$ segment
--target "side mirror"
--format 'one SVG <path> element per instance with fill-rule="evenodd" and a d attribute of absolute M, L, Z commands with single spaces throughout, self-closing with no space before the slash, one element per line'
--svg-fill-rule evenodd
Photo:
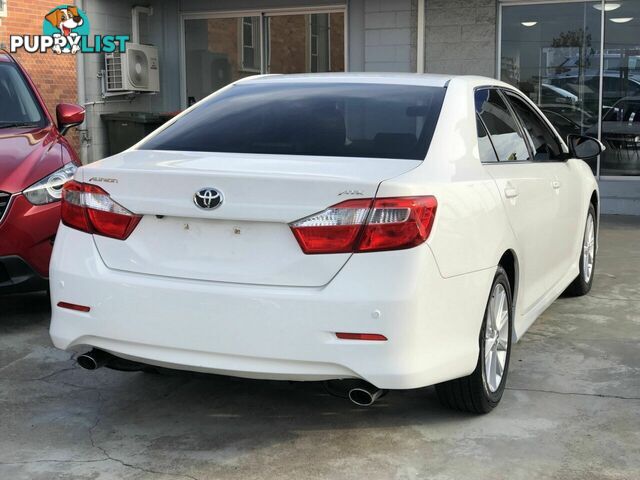
<path fill-rule="evenodd" d="M 593 137 L 570 134 L 568 137 L 568 145 L 570 153 L 573 157 L 586 160 L 596 157 L 605 150 L 605 146 L 599 141 Z"/>
<path fill-rule="evenodd" d="M 85 109 L 79 105 L 63 103 L 56 106 L 56 114 L 59 132 L 63 135 L 72 127 L 79 125 L 85 121 Z"/>

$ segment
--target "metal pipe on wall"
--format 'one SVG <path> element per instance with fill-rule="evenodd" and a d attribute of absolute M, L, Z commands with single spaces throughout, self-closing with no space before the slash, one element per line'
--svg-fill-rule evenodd
<path fill-rule="evenodd" d="M 417 25 L 417 51 L 416 55 L 417 73 L 425 73 L 425 39 L 426 35 L 425 28 L 425 0 L 418 0 Z"/>

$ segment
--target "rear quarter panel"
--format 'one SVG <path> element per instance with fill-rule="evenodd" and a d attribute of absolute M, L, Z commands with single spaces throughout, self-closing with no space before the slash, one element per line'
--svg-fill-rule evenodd
<path fill-rule="evenodd" d="M 465 80 L 455 79 L 449 83 L 439 121 L 425 161 L 416 169 L 382 183 L 377 197 L 408 195 L 434 195 L 438 202 L 436 219 L 428 244 L 433 252 L 441 274 L 445 278 L 489 268 L 494 268 L 505 251 L 512 248 L 517 254 L 517 245 L 503 207 L 498 189 L 493 179 L 486 171 L 479 158 L 472 84 Z"/>

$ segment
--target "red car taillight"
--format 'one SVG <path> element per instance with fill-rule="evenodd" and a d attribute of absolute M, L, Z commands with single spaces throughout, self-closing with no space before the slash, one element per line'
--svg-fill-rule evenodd
<path fill-rule="evenodd" d="M 330 207 L 323 211 L 294 222 L 290 226 L 301 248 L 306 254 L 366 252 L 405 249 L 414 247 L 426 241 L 429 236 L 435 217 L 437 202 L 433 196 L 420 196 L 418 197 L 404 197 L 349 200 Z"/>
<path fill-rule="evenodd" d="M 89 233 L 124 240 L 128 237 L 135 228 L 142 217 L 134 214 L 113 200 L 106 191 L 94 185 L 81 183 L 74 181 L 69 181 L 64 185 L 62 195 L 61 216 L 63 224 L 75 229 Z"/>

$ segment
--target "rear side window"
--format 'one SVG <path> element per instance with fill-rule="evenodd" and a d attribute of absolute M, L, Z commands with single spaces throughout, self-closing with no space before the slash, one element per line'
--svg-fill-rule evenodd
<path fill-rule="evenodd" d="M 479 156 L 482 163 L 487 163 L 494 162 L 498 161 L 496 154 L 490 139 L 487 131 L 479 116 L 476 116 L 477 128 L 477 132 L 479 152 Z"/>
<path fill-rule="evenodd" d="M 258 83 L 237 85 L 203 101 L 193 110 L 141 145 L 139 149 L 296 155 L 392 158 L 424 160 L 436 125 L 445 93 L 445 87 L 433 87 L 377 84 L 297 83 Z"/>
<path fill-rule="evenodd" d="M 562 149 L 555 136 L 534 110 L 515 94 L 504 92 L 514 110 L 519 117 L 531 144 L 533 148 L 534 156 L 534 161 L 541 161 L 556 160 L 561 158 Z"/>
<path fill-rule="evenodd" d="M 479 115 L 489 134 L 497 155 L 500 162 L 529 160 L 529 152 L 525 141 L 521 134 L 518 124 L 498 90 L 494 89 L 480 89 L 475 91 L 475 105 L 477 114 Z"/>

